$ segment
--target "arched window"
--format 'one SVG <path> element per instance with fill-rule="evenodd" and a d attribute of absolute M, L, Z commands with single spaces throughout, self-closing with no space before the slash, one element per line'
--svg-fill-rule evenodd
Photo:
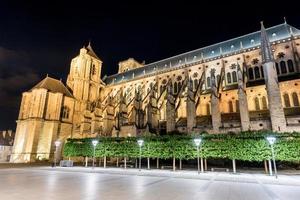
<path fill-rule="evenodd" d="M 280 61 L 280 64 L 281 74 L 286 74 L 287 73 L 286 62 L 284 61 Z"/>
<path fill-rule="evenodd" d="M 207 77 L 207 87 L 211 87 L 211 84 L 210 77 Z"/>
<path fill-rule="evenodd" d="M 264 78 L 264 73 L 263 66 L 260 67 L 261 71 L 261 77 Z"/>
<path fill-rule="evenodd" d="M 164 92 L 163 91 L 163 85 L 161 85 L 160 88 L 160 93 Z"/>
<path fill-rule="evenodd" d="M 178 82 L 178 92 L 181 90 L 182 84 L 181 82 Z"/>
<path fill-rule="evenodd" d="M 216 81 L 217 81 L 216 85 L 218 86 L 220 83 L 220 75 L 217 75 L 217 77 Z"/>
<path fill-rule="evenodd" d="M 257 97 L 255 97 L 254 100 L 255 106 L 255 110 L 260 110 L 259 98 Z"/>
<path fill-rule="evenodd" d="M 254 69 L 255 79 L 259 79 L 260 77 L 260 71 L 258 66 L 257 65 Z"/>
<path fill-rule="evenodd" d="M 194 90 L 196 90 L 198 85 L 198 80 L 196 78 L 194 81 Z"/>
<path fill-rule="evenodd" d="M 236 100 L 236 112 L 240 112 L 239 105 L 239 100 Z"/>
<path fill-rule="evenodd" d="M 192 88 L 193 91 L 194 89 L 193 81 L 190 77 L 189 82 L 189 86 L 193 87 Z"/>
<path fill-rule="evenodd" d="M 233 103 L 234 102 L 230 101 L 228 103 L 228 109 L 229 113 L 233 113 Z"/>
<path fill-rule="evenodd" d="M 248 71 L 249 79 L 252 80 L 254 79 L 253 68 L 249 68 Z"/>
<path fill-rule="evenodd" d="M 62 109 L 61 114 L 61 118 L 66 119 L 70 118 L 69 117 L 69 114 L 70 110 L 67 106 L 63 106 Z"/>
<path fill-rule="evenodd" d="M 277 75 L 281 74 L 280 73 L 279 66 L 277 62 L 275 63 Z"/>
<path fill-rule="evenodd" d="M 210 104 L 208 102 L 206 105 L 207 115 L 210 115 Z"/>
<path fill-rule="evenodd" d="M 299 101 L 298 96 L 296 92 L 293 92 L 292 95 L 293 103 L 294 107 L 300 106 L 299 105 Z"/>
<path fill-rule="evenodd" d="M 176 94 L 178 91 L 178 85 L 176 81 L 174 84 L 174 93 Z"/>
<path fill-rule="evenodd" d="M 233 83 L 237 82 L 237 76 L 236 71 L 233 71 L 232 73 L 232 77 Z"/>
<path fill-rule="evenodd" d="M 92 64 L 91 69 L 91 74 L 94 75 L 96 74 L 96 68 L 94 64 Z"/>
<path fill-rule="evenodd" d="M 289 96 L 287 93 L 283 95 L 283 96 L 285 107 L 291 107 L 290 102 Z"/>
<path fill-rule="evenodd" d="M 287 61 L 288 69 L 290 73 L 295 71 L 294 68 L 293 61 L 290 59 Z"/>
<path fill-rule="evenodd" d="M 228 72 L 227 75 L 227 83 L 230 84 L 231 84 L 232 80 L 231 82 L 231 73 Z"/>
<path fill-rule="evenodd" d="M 263 96 L 262 99 L 262 108 L 263 110 L 267 110 L 268 109 L 267 105 L 267 101 L 265 96 Z"/>

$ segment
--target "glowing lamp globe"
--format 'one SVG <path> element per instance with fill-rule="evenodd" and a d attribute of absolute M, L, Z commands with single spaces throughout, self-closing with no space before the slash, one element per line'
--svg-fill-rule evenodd
<path fill-rule="evenodd" d="M 92 140 L 92 143 L 94 147 L 98 144 L 98 140 Z"/>
<path fill-rule="evenodd" d="M 198 146 L 201 144 L 202 140 L 201 138 L 195 138 L 194 141 L 197 147 Z"/>
<path fill-rule="evenodd" d="M 144 141 L 141 139 L 140 138 L 137 142 L 140 147 L 143 145 Z"/>
<path fill-rule="evenodd" d="M 276 139 L 274 136 L 269 136 L 266 138 L 270 145 L 273 145 L 275 143 Z"/>

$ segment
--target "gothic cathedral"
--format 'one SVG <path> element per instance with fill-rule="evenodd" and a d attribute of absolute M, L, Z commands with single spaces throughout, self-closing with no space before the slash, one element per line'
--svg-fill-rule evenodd
<path fill-rule="evenodd" d="M 30 90 L 23 93 L 17 124 L 15 141 L 11 158 L 11 162 L 32 162 L 39 160 L 52 158 L 55 149 L 54 141 L 59 140 L 63 143 L 67 138 L 79 138 L 103 136 L 124 137 L 136 136 L 148 132 L 155 134 L 166 134 L 173 132 L 188 134 L 195 132 L 222 133 L 258 130 L 271 130 L 279 132 L 300 131 L 300 105 L 299 101 L 300 89 L 300 30 L 286 23 L 265 29 L 261 23 L 261 31 L 255 32 L 149 64 L 141 63 L 132 58 L 119 62 L 119 69 L 117 74 L 101 77 L 102 61 L 93 50 L 90 44 L 80 50 L 79 55 L 72 59 L 66 85 L 61 81 L 47 76 Z"/>

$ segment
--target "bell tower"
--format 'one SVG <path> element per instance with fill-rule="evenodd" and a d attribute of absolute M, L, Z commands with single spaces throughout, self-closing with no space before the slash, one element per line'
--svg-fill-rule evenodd
<path fill-rule="evenodd" d="M 93 50 L 89 42 L 88 46 L 81 48 L 79 55 L 72 59 L 71 63 L 70 72 L 67 79 L 67 85 L 73 92 L 74 97 L 79 101 L 84 102 L 92 102 L 96 100 L 99 96 L 99 92 L 101 83 L 101 76 L 102 62 Z"/>

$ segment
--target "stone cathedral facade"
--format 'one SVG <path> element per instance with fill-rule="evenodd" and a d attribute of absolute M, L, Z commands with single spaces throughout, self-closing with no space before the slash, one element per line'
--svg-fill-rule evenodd
<path fill-rule="evenodd" d="M 59 140 L 63 142 L 68 138 L 74 138 L 95 137 L 99 135 L 106 136 L 126 137 L 139 135 L 145 132 L 150 132 L 154 134 L 167 134 L 175 131 L 187 134 L 194 132 L 223 133 L 266 129 L 280 132 L 287 131 L 300 131 L 300 105 L 299 101 L 300 93 L 300 31 L 286 23 L 265 29 L 262 23 L 260 31 L 252 33 L 149 64 L 141 63 L 132 58 L 119 63 L 119 73 L 101 78 L 102 61 L 93 50 L 90 44 L 82 48 L 77 56 L 72 59 L 66 85 L 60 81 L 48 76 L 30 90 L 23 93 L 17 125 L 15 142 L 11 162 L 31 162 L 37 159 L 48 159 L 52 157 L 55 149 L 54 141 Z"/>

